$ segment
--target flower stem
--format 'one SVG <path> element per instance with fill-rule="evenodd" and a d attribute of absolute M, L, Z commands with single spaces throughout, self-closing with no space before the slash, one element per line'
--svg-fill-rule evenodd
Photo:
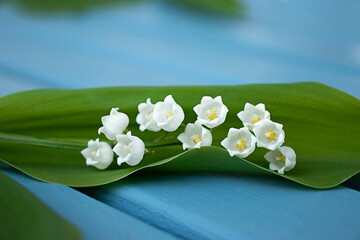
<path fill-rule="evenodd" d="M 165 132 L 163 135 L 153 141 L 155 143 L 156 143 L 164 139 L 165 139 L 166 135 L 167 137 L 168 132 Z"/>

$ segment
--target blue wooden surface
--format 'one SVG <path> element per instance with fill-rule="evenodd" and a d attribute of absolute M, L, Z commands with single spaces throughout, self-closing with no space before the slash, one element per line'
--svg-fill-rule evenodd
<path fill-rule="evenodd" d="M 102 239 L 112 240 L 119 239 L 157 239 L 161 240 L 165 239 L 174 240 L 178 238 L 147 224 L 137 219 L 96 200 L 81 193 L 69 187 L 60 185 L 45 183 L 31 178 L 15 170 L 7 169 L 0 170 L 24 186 L 36 196 L 55 211 L 81 230 L 83 234 L 84 239 L 91 239 L 95 240 Z"/>
<path fill-rule="evenodd" d="M 285 181 L 278 177 L 231 176 L 211 175 L 173 175 L 131 177 L 120 182 L 97 188 L 87 189 L 86 193 L 113 207 L 151 223 L 158 227 L 187 239 L 328 239 L 360 239 L 360 192 L 343 187 L 338 187 L 328 191 L 310 189 L 289 181 Z"/>
<path fill-rule="evenodd" d="M 86 87 L 124 85 L 232 84 L 270 82 L 319 81 L 346 91 L 356 96 L 360 96 L 360 42 L 359 13 L 360 3 L 356 1 L 309 1 L 249 0 L 243 1 L 246 8 L 245 17 L 238 19 L 224 19 L 190 13 L 156 1 L 149 1 L 109 8 L 103 8 L 78 14 L 69 14 L 39 15 L 28 13 L 20 13 L 12 5 L 4 4 L 0 9 L 0 22 L 5 23 L 0 25 L 0 71 L 13 74 L 40 83 L 45 83 L 54 87 Z"/>
<path fill-rule="evenodd" d="M 53 87 L 62 87 L 66 88 L 135 85 L 204 85 L 310 81 L 319 81 L 360 97 L 360 2 L 333 0 L 322 1 L 304 0 L 300 1 L 256 0 L 245 0 L 246 14 L 242 19 L 225 19 L 195 14 L 158 1 L 148 1 L 135 4 L 95 9 L 80 13 L 38 14 L 20 11 L 11 4 L 0 4 L 0 96 L 22 90 Z M 68 187 L 41 183 L 13 172 L 6 171 L 50 206 L 79 227 L 87 239 L 101 238 L 107 239 L 145 232 L 147 236 L 161 239 L 172 237 L 151 226 L 166 230 L 170 233 L 191 239 L 220 239 L 299 238 L 360 239 L 359 192 L 343 187 L 325 191 L 312 190 L 277 178 L 258 178 L 243 176 L 192 175 L 133 176 L 123 182 L 103 187 L 80 190 L 102 201 L 107 206 Z M 92 225 L 100 219 L 101 231 Z M 138 221 L 133 218 L 143 219 L 146 224 Z"/>

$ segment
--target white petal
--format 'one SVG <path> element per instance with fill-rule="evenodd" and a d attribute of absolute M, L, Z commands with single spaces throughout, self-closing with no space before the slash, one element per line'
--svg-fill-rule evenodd
<path fill-rule="evenodd" d="M 155 121 L 151 121 L 149 122 L 145 125 L 146 129 L 148 129 L 150 131 L 157 132 L 161 130 L 161 126 L 160 128 Z"/>
<path fill-rule="evenodd" d="M 130 154 L 129 154 L 127 155 L 125 156 L 127 157 L 120 157 L 120 155 L 117 159 L 117 163 L 120 167 L 121 165 L 121 164 L 128 161 L 130 156 Z"/>
<path fill-rule="evenodd" d="M 271 163 L 272 162 L 276 162 L 276 160 L 277 162 L 276 157 L 280 155 L 280 152 L 277 150 L 273 151 L 268 151 L 264 156 L 264 157 L 267 161 Z"/>
<path fill-rule="evenodd" d="M 166 114 L 171 111 L 171 107 L 170 105 L 163 102 L 157 102 L 154 108 L 153 118 L 158 124 L 158 126 L 160 126 L 166 122 L 167 118 Z"/>
<path fill-rule="evenodd" d="M 91 153 L 91 152 L 90 148 L 86 148 L 82 150 L 81 153 L 85 159 L 89 157 Z"/>
<path fill-rule="evenodd" d="M 238 118 L 242 121 L 243 121 L 245 112 L 244 111 L 240 111 L 237 115 Z"/>
<path fill-rule="evenodd" d="M 101 170 L 105 169 L 106 168 L 112 163 L 113 159 L 113 152 L 110 145 L 108 143 L 104 142 L 99 142 L 99 138 L 94 141 L 90 140 L 87 144 L 92 146 L 87 148 L 81 151 L 81 152 L 86 159 L 86 164 L 89 165 L 93 166 Z M 92 153 L 95 152 L 95 154 Z"/>
<path fill-rule="evenodd" d="M 211 146 L 212 142 L 212 135 L 210 131 L 204 128 L 202 128 L 202 137 L 201 146 Z"/>
<path fill-rule="evenodd" d="M 282 167 L 277 163 L 279 162 L 271 162 L 269 165 L 269 169 L 273 171 L 275 171 L 279 169 L 280 168 Z"/>
<path fill-rule="evenodd" d="M 295 151 L 291 148 L 287 146 L 284 146 L 279 149 L 281 153 L 285 156 L 290 159 L 296 159 L 296 155 Z"/>
<path fill-rule="evenodd" d="M 110 140 L 115 140 L 117 134 L 120 134 L 125 130 L 129 123 L 129 119 L 127 115 L 123 113 L 117 112 L 118 108 L 112 108 L 110 112 L 110 115 L 104 116 L 101 119 L 103 125 L 104 126 L 99 128 L 98 133 L 104 133 L 106 137 Z"/>
<path fill-rule="evenodd" d="M 214 101 L 219 102 L 217 103 L 223 104 L 222 97 L 220 96 L 218 96 L 214 98 Z"/>
<path fill-rule="evenodd" d="M 229 149 L 230 147 L 229 141 L 228 137 L 226 138 L 221 141 L 221 144 L 225 149 Z"/>
<path fill-rule="evenodd" d="M 135 138 L 129 146 L 129 149 L 131 153 L 127 162 L 128 165 L 133 166 L 138 164 L 143 158 L 145 151 L 145 145 L 142 140 L 141 140 L 137 137 L 135 137 Z"/>
<path fill-rule="evenodd" d="M 144 132 L 146 129 L 147 128 L 143 125 L 140 125 L 139 128 L 140 131 Z"/>
<path fill-rule="evenodd" d="M 284 167 L 280 168 L 278 170 L 279 175 L 280 174 L 284 174 Z"/>
<path fill-rule="evenodd" d="M 189 149 L 193 147 L 193 144 L 191 144 L 192 142 L 190 138 L 187 134 L 183 133 L 181 133 L 177 138 L 179 141 L 183 143 L 183 148 L 184 150 L 188 148 L 189 148 Z"/>
<path fill-rule="evenodd" d="M 138 111 L 141 113 L 147 111 L 148 107 L 148 104 L 146 103 L 140 103 L 138 106 Z"/>
<path fill-rule="evenodd" d="M 165 97 L 164 101 L 165 103 L 176 104 L 175 100 L 173 99 L 172 95 L 169 95 Z"/>
<path fill-rule="evenodd" d="M 229 154 L 231 157 L 236 156 L 239 154 L 239 151 L 235 151 L 230 149 L 227 149 L 229 153 Z"/>
<path fill-rule="evenodd" d="M 286 146 L 284 146 L 279 149 L 282 154 L 286 157 L 285 171 L 288 171 L 294 168 L 296 164 L 296 155 L 295 151 L 291 148 Z"/>
<path fill-rule="evenodd" d="M 256 105 L 255 108 L 263 112 L 265 111 L 265 105 L 262 103 L 260 103 Z"/>
<path fill-rule="evenodd" d="M 201 109 L 201 104 L 197 104 L 199 105 L 196 105 L 193 109 L 197 115 L 198 115 Z"/>
<path fill-rule="evenodd" d="M 114 114 L 118 113 L 119 108 L 112 108 L 110 112 L 110 115 L 114 115 Z"/>
<path fill-rule="evenodd" d="M 254 105 L 251 104 L 247 102 L 246 104 L 245 102 L 244 110 L 245 112 L 249 111 L 253 111 L 254 109 Z"/>
<path fill-rule="evenodd" d="M 108 143 L 104 142 L 100 142 L 99 155 L 99 159 L 100 157 L 99 164 L 93 165 L 99 169 L 105 169 L 112 163 L 114 154 L 111 147 Z"/>
<path fill-rule="evenodd" d="M 98 160 L 96 160 L 90 157 L 89 157 L 87 158 L 86 159 L 86 165 L 91 166 L 92 166 L 98 163 Z"/>
<path fill-rule="evenodd" d="M 270 120 L 270 114 L 267 110 L 266 112 L 265 110 L 264 119 L 266 119 Z"/>
<path fill-rule="evenodd" d="M 232 135 L 238 134 L 240 130 L 235 128 L 230 128 L 228 132 L 228 137 L 230 137 Z"/>
<path fill-rule="evenodd" d="M 208 103 L 214 100 L 213 99 L 213 98 L 209 96 L 203 96 L 201 100 L 201 105 Z"/>

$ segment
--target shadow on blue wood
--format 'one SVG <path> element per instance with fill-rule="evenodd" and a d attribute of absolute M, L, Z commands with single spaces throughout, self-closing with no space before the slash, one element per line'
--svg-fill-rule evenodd
<path fill-rule="evenodd" d="M 360 191 L 360 175 L 359 173 L 349 179 L 343 183 L 342 184 L 343 186 L 354 189 Z"/>
<path fill-rule="evenodd" d="M 71 188 L 66 186 L 46 183 L 33 179 L 15 170 L 9 169 L 2 169 L 0 170 L 24 186 L 59 214 L 76 226 L 81 230 L 85 239 L 89 240 L 93 239 L 95 240 L 102 239 L 106 240 L 127 239 L 176 239 L 177 238 L 167 233 L 130 216 L 112 208 Z"/>
<path fill-rule="evenodd" d="M 119 182 L 100 187 L 80 189 L 93 197 L 107 204 L 167 231 L 187 239 L 307 239 L 360 239 L 360 192 L 340 186 L 329 190 L 315 190 L 275 177 L 234 176 L 212 175 L 145 175 L 141 177 L 132 176 Z"/>

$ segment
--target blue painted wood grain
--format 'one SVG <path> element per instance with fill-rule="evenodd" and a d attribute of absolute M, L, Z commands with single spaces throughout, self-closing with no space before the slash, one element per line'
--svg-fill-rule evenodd
<path fill-rule="evenodd" d="M 130 177 L 120 182 L 97 188 L 86 189 L 86 193 L 115 208 L 137 217 L 169 232 L 187 239 L 325 239 L 360 239 L 360 192 L 343 187 L 339 187 L 329 190 L 316 190 L 304 187 L 289 181 L 285 181 L 277 177 L 232 176 L 210 175 L 146 175 L 142 177 Z"/>
<path fill-rule="evenodd" d="M 242 19 L 222 19 L 190 13 L 157 1 L 146 2 L 120 7 L 102 8 L 80 14 L 36 15 L 19 11 L 10 5 L 0 5 L 0 24 L 0 40 L 0 95 L 26 89 L 49 87 L 60 87 L 64 88 L 135 85 L 202 85 L 319 81 L 360 97 L 360 2 L 355 0 L 343 2 L 338 0 L 312 1 L 245 0 L 246 12 Z M 146 237 L 163 239 L 169 236 L 122 213 L 123 211 L 171 233 L 191 239 L 251 239 L 268 238 L 312 239 L 317 238 L 340 239 L 359 239 L 359 192 L 342 187 L 324 191 L 311 190 L 277 178 L 261 178 L 244 176 L 192 175 L 133 176 L 121 182 L 107 186 L 81 190 L 113 207 L 109 207 L 67 187 L 38 182 L 16 173 L 7 172 L 38 196 L 50 206 L 82 229 L 88 239 L 125 237 L 132 233 L 139 234 L 143 231 L 147 233 Z"/>
<path fill-rule="evenodd" d="M 178 85 L 195 84 L 199 85 L 234 84 L 272 82 L 319 81 L 346 91 L 356 96 L 360 96 L 360 52 L 358 23 L 360 18 L 356 13 L 360 6 L 356 2 L 340 7 L 337 1 L 325 2 L 313 4 L 308 1 L 300 2 L 258 1 L 244 1 L 248 9 L 243 19 L 232 20 L 198 16 L 158 2 L 146 2 L 120 7 L 106 8 L 78 15 L 69 15 L 41 16 L 21 14 L 8 4 L 0 8 L 0 21 L 12 23 L 0 26 L 0 71 L 13 72 L 24 77 L 39 81 L 46 81 L 55 87 L 84 87 L 130 85 Z M 345 18 L 333 18 L 335 12 Z"/>
<path fill-rule="evenodd" d="M 147 224 L 137 219 L 112 208 L 71 188 L 66 186 L 46 183 L 33 179 L 15 170 L 2 169 L 0 170 L 24 186 L 36 196 L 55 211 L 81 230 L 84 239 L 88 240 L 95 239 L 93 240 L 104 239 L 108 240 L 127 239 L 163 239 L 174 240 L 178 238 Z"/>
<path fill-rule="evenodd" d="M 23 78 L 22 76 L 19 77 L 12 73 L 9 74 L 5 72 L 0 71 L 0 97 L 3 96 L 13 93 L 21 91 L 31 90 L 36 89 L 50 87 L 48 84 L 42 84 L 37 82 L 33 82 Z"/>

